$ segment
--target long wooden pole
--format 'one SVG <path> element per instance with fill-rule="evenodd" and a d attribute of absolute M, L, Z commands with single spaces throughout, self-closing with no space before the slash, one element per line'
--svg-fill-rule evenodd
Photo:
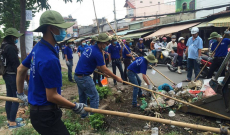
<path fill-rule="evenodd" d="M 175 98 L 173 97 L 168 96 L 163 94 L 162 93 L 151 90 L 144 87 L 139 86 L 126 81 L 123 81 L 121 82 L 135 87 L 140 88 L 147 91 L 152 92 L 156 94 L 158 94 L 167 98 L 180 102 L 189 106 L 192 106 L 193 107 L 209 113 L 219 116 L 226 119 L 230 120 L 230 117 L 217 113 L 210 110 L 206 109 L 203 108 L 189 103 Z M 102 73 L 95 71 L 93 71 L 99 74 L 103 74 Z"/>
<path fill-rule="evenodd" d="M 207 65 L 209 61 L 208 60 L 200 71 L 196 78 L 195 78 L 194 82 L 197 80 L 204 69 Z M 211 56 L 212 58 L 215 54 L 216 49 L 217 50 L 225 36 L 227 35 L 225 34 L 224 34 L 222 39 L 221 40 L 218 44 L 213 52 L 212 56 Z M 230 26 L 229 26 L 227 30 L 229 30 L 230 28 Z"/>
<path fill-rule="evenodd" d="M 160 106 L 159 102 L 158 102 L 156 97 L 154 93 L 152 91 L 152 94 L 157 103 L 158 106 L 160 107 Z M 146 75 L 147 77 L 154 87 L 156 87 L 152 81 L 149 77 L 150 76 Z"/>
<path fill-rule="evenodd" d="M 84 107 L 84 110 L 88 112 L 97 113 L 103 114 L 112 115 L 118 116 L 131 118 L 143 120 L 150 121 L 172 125 L 178 126 L 181 127 L 185 127 L 199 130 L 215 132 L 216 133 L 221 133 L 221 129 L 219 128 L 211 127 L 200 125 L 193 124 L 182 122 L 175 121 L 159 118 L 147 116 L 140 115 L 128 113 L 115 111 L 106 110 L 90 108 L 88 107 Z M 24 102 L 18 99 L 19 98 L 6 97 L 0 96 L 0 100 L 4 100 L 7 101 L 23 103 Z M 227 130 L 227 133 L 230 133 L 230 131 Z M 67 107 L 66 107 L 66 109 L 71 109 Z"/>
<path fill-rule="evenodd" d="M 175 85 L 176 85 L 176 83 L 172 81 L 172 80 L 167 77 L 162 73 L 158 70 L 149 64 L 149 66 L 160 74 L 164 77 L 169 81 Z M 117 38 L 118 38 L 118 37 L 116 33 L 108 21 L 107 19 L 107 22 L 110 27 L 113 31 Z M 130 54 L 131 54 L 129 51 L 126 47 L 126 46 L 122 44 L 122 41 L 121 43 Z M 133 52 L 137 57 L 138 55 L 137 54 Z M 133 59 L 134 57 L 132 55 L 131 55 L 132 57 Z M 120 41 L 119 39 L 118 41 Z"/>
<path fill-rule="evenodd" d="M 94 0 L 92 0 L 94 9 L 95 16 L 97 25 L 98 33 L 99 34 L 100 33 L 99 28 L 98 19 L 97 18 L 96 11 L 95 7 Z"/>

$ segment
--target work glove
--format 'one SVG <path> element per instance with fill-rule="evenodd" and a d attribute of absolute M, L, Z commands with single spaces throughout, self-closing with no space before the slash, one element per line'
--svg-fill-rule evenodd
<path fill-rule="evenodd" d="M 148 89 L 152 90 L 152 86 L 150 85 L 148 85 Z"/>
<path fill-rule="evenodd" d="M 68 61 L 66 61 L 67 66 L 71 65 L 70 64 L 70 62 Z"/>
<path fill-rule="evenodd" d="M 208 57 L 208 61 L 211 61 L 213 58 L 212 57 Z"/>
<path fill-rule="evenodd" d="M 227 34 L 230 34 L 230 31 L 228 29 L 223 33 Z"/>
<path fill-rule="evenodd" d="M 200 57 L 199 57 L 196 59 L 197 63 L 201 63 L 202 58 Z"/>
<path fill-rule="evenodd" d="M 20 93 L 16 92 L 17 98 L 18 98 L 24 102 L 25 103 L 22 103 L 19 105 L 26 106 L 28 105 L 28 100 L 27 96 L 23 93 L 19 94 Z"/>
<path fill-rule="evenodd" d="M 88 106 L 83 103 L 75 103 L 75 108 L 74 106 L 73 111 L 77 114 L 84 114 L 87 112 L 84 110 L 85 109 L 83 108 Z"/>

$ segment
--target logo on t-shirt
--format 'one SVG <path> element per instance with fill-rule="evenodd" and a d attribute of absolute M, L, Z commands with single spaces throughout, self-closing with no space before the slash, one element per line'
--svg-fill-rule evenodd
<path fill-rule="evenodd" d="M 85 55 L 88 59 L 90 57 L 92 52 L 92 48 L 88 47 L 88 49 L 87 47 L 83 53 L 83 55 Z"/>
<path fill-rule="evenodd" d="M 138 66 L 142 64 L 143 60 L 144 59 L 140 58 L 136 60 L 136 62 Z"/>

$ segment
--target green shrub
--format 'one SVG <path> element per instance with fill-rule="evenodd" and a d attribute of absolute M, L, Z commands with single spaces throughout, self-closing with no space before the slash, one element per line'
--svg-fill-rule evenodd
<path fill-rule="evenodd" d="M 79 134 L 82 129 L 82 128 L 81 124 L 76 121 L 67 120 L 66 119 L 64 123 L 70 134 L 70 135 L 74 135 Z"/>
<path fill-rule="evenodd" d="M 5 121 L 7 120 L 6 117 L 7 116 L 1 115 L 0 116 L 0 127 L 5 126 L 6 125 Z"/>
<path fill-rule="evenodd" d="M 39 133 L 31 126 L 23 126 L 25 127 L 18 128 L 14 130 L 13 131 L 13 135 L 39 135 Z"/>
<path fill-rule="evenodd" d="M 96 88 L 99 94 L 100 99 L 108 98 L 106 97 L 111 94 L 111 89 L 110 88 L 106 86 L 107 87 L 102 87 L 96 86 Z"/>
<path fill-rule="evenodd" d="M 104 121 L 104 115 L 95 113 L 95 114 L 89 116 L 90 121 L 90 125 L 95 129 L 98 130 L 102 130 L 104 126 L 105 122 Z"/>

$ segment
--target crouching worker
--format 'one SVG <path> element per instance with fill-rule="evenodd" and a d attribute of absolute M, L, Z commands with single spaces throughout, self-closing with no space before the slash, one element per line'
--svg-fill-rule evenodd
<path fill-rule="evenodd" d="M 147 68 L 149 63 L 157 63 L 158 61 L 153 54 L 151 54 L 149 55 L 144 57 L 140 57 L 136 58 L 136 59 L 128 68 L 128 77 L 130 82 L 136 85 L 142 86 L 141 85 L 141 80 L 138 75 L 140 73 L 142 73 L 143 80 L 145 81 L 148 86 L 148 89 L 152 89 L 152 87 L 149 82 L 146 76 L 146 74 Z M 134 87 L 133 88 L 133 99 L 132 103 L 133 107 L 138 107 L 141 105 L 137 104 L 137 96 L 139 97 L 143 97 L 142 90 L 140 88 Z"/>
<path fill-rule="evenodd" d="M 119 82 L 123 82 L 123 80 L 119 77 L 118 77 L 109 70 L 105 65 L 102 52 L 109 43 L 110 39 L 106 33 L 100 33 L 97 40 L 97 44 L 91 47 L 86 48 L 79 60 L 75 70 L 75 75 L 74 77 L 78 87 L 79 97 L 80 104 L 81 103 L 87 104 L 87 99 L 89 96 L 90 100 L 90 107 L 93 108 L 98 108 L 99 104 L 99 96 L 97 90 L 96 90 L 94 82 L 90 75 L 93 73 L 96 68 L 100 71 L 113 78 L 117 81 Z M 84 118 L 89 114 L 84 114 L 80 117 Z"/>
<path fill-rule="evenodd" d="M 75 23 L 66 23 L 63 18 L 61 14 L 55 11 L 49 10 L 44 12 L 41 16 L 40 21 L 40 25 L 34 32 L 43 32 L 43 37 L 40 42 L 39 41 L 32 51 L 17 69 L 17 97 L 26 103 L 27 103 L 27 96 L 23 92 L 23 86 L 25 77 L 28 69 L 30 69 L 30 79 L 28 95 L 28 101 L 30 105 L 30 116 L 31 122 L 34 128 L 39 134 L 46 135 L 51 135 L 55 134 L 62 135 L 69 135 L 68 131 L 61 119 L 62 115 L 62 112 L 58 105 L 63 106 L 68 108 L 72 108 L 73 111 L 78 114 L 84 114 L 86 113 L 84 109 L 86 105 L 82 103 L 73 103 L 61 96 L 62 78 L 60 61 L 59 61 L 57 52 L 54 47 L 56 43 L 61 41 L 65 38 L 66 34 L 65 30 L 73 25 Z"/>

